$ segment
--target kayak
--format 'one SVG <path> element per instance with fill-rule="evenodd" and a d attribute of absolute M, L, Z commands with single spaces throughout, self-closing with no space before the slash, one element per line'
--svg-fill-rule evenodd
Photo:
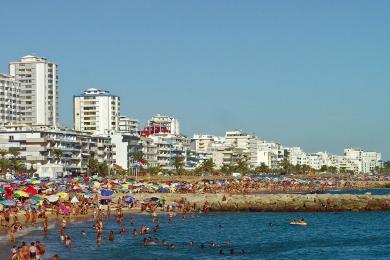
<path fill-rule="evenodd" d="M 291 223 L 290 221 L 290 225 L 298 225 L 305 226 L 308 224 L 305 222 L 296 222 L 292 221 Z"/>

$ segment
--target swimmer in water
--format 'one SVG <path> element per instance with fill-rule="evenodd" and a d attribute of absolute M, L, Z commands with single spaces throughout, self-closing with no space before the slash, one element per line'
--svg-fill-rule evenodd
<path fill-rule="evenodd" d="M 228 239 L 226 243 L 227 247 L 231 247 L 232 245 L 231 241 L 229 240 Z"/>
<path fill-rule="evenodd" d="M 194 243 L 191 239 L 189 242 L 189 246 L 192 248 L 194 244 Z"/>
<path fill-rule="evenodd" d="M 172 250 L 176 249 L 175 248 L 175 246 L 172 242 L 172 244 L 170 244 L 169 248 Z"/>
<path fill-rule="evenodd" d="M 114 233 L 111 229 L 109 236 L 109 240 L 111 241 L 114 241 Z"/>
<path fill-rule="evenodd" d="M 220 255 L 224 255 L 224 249 L 222 247 L 219 252 Z"/>
<path fill-rule="evenodd" d="M 85 231 L 83 229 L 80 234 L 83 238 L 84 237 L 87 235 Z"/>

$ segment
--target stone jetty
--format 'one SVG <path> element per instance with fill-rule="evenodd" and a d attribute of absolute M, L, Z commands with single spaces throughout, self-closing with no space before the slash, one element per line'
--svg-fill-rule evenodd
<path fill-rule="evenodd" d="M 163 198 L 168 202 L 184 199 L 192 203 L 199 205 L 203 205 L 206 201 L 209 203 L 211 211 L 232 211 L 230 212 L 241 211 L 268 212 L 290 212 L 309 211 L 313 212 L 328 211 L 377 211 L 390 210 L 390 195 L 383 196 L 366 194 L 364 195 L 338 194 L 260 194 L 244 195 L 236 194 L 232 195 L 228 194 L 176 194 L 172 193 L 164 194 L 135 194 L 134 196 L 139 199 L 146 199 L 150 197 L 156 197 Z"/>

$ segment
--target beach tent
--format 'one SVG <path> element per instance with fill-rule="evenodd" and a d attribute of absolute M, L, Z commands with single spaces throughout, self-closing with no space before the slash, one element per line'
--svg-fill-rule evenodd
<path fill-rule="evenodd" d="M 79 203 L 79 201 L 75 195 L 71 200 L 71 204 L 72 203 L 74 204 Z"/>
<path fill-rule="evenodd" d="M 54 164 L 44 164 L 46 165 L 42 165 L 38 166 L 38 169 L 36 173 L 41 178 L 57 178 L 58 176 L 63 174 L 64 170 L 62 165 Z"/>

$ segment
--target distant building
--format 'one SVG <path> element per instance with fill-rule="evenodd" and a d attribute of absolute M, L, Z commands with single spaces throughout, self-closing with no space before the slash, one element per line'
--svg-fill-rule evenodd
<path fill-rule="evenodd" d="M 120 102 L 120 97 L 110 94 L 110 92 L 105 90 L 99 90 L 94 88 L 86 89 L 83 94 L 74 96 L 74 130 L 95 134 L 105 135 L 112 131 L 119 131 Z"/>
<path fill-rule="evenodd" d="M 344 156 L 348 159 L 356 164 L 358 169 L 358 172 L 363 173 L 372 173 L 377 167 L 381 167 L 382 165 L 381 158 L 381 154 L 376 152 L 366 152 L 361 149 L 351 148 L 347 148 L 349 149 L 344 149 Z"/>
<path fill-rule="evenodd" d="M 33 125 L 40 125 L 57 126 L 59 117 L 58 106 L 58 77 L 57 66 L 55 63 L 49 62 L 46 58 L 28 55 L 23 57 L 18 61 L 10 62 L 9 67 L 9 74 L 14 77 L 16 81 L 20 82 L 20 97 L 21 101 L 20 108 L 20 117 L 22 123 Z"/>
<path fill-rule="evenodd" d="M 257 138 L 255 135 L 243 133 L 240 131 L 228 131 L 225 135 L 225 145 L 232 148 L 241 149 L 243 153 L 247 155 L 249 166 L 254 169 L 257 165 Z"/>
<path fill-rule="evenodd" d="M 21 104 L 20 96 L 21 86 L 20 82 L 16 81 L 14 77 L 10 76 L 11 75 L 0 74 L 0 124 L 16 123 L 20 121 L 20 102 Z"/>
<path fill-rule="evenodd" d="M 146 127 L 141 132 L 141 136 L 147 137 L 148 136 L 156 134 L 165 134 L 180 135 L 180 128 L 179 121 L 173 117 L 160 115 L 161 114 L 157 114 L 149 120 Z"/>
<path fill-rule="evenodd" d="M 119 131 L 122 133 L 137 134 L 138 136 L 139 130 L 139 120 L 125 116 L 120 116 L 119 119 Z"/>
<path fill-rule="evenodd" d="M 112 146 L 109 138 L 100 136 L 91 136 L 87 134 L 65 129 L 60 129 L 52 127 L 42 126 L 32 126 L 24 125 L 8 125 L 0 128 L 0 148 L 9 152 L 16 151 L 20 153 L 18 159 L 25 165 L 28 170 L 33 169 L 38 169 L 40 165 L 55 164 L 62 165 L 65 171 L 74 174 L 83 174 L 87 173 L 88 160 L 94 156 L 100 163 L 105 162 L 110 166 L 113 166 L 112 150 Z M 62 155 L 57 158 L 56 150 L 62 151 Z"/>

